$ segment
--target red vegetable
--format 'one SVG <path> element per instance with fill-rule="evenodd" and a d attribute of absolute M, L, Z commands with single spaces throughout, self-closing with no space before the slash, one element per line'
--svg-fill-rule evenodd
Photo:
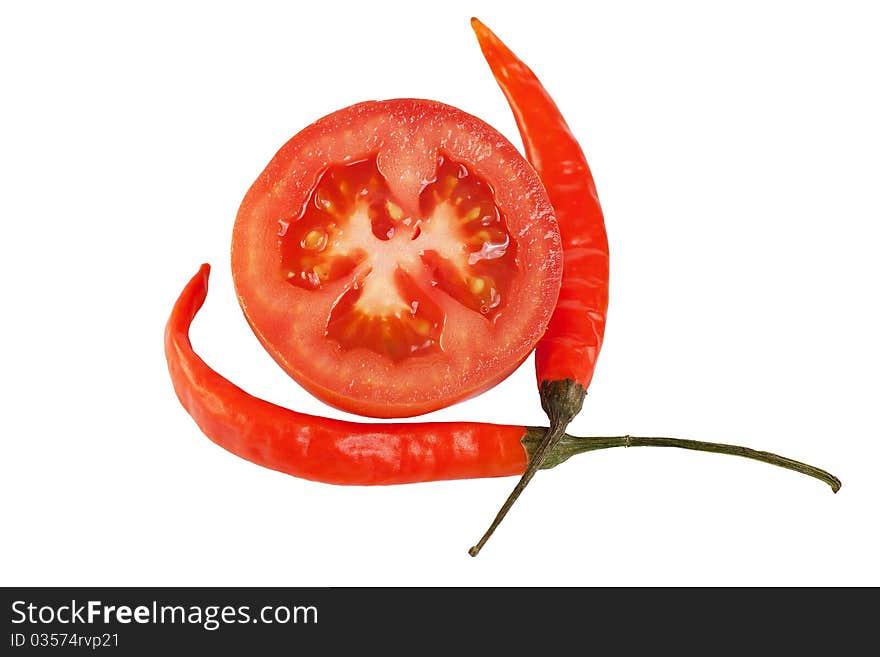
<path fill-rule="evenodd" d="M 266 467 L 303 478 L 337 484 L 394 484 L 446 479 L 489 477 L 519 474 L 524 470 L 528 457 L 522 442 L 527 433 L 527 428 L 467 422 L 443 423 L 360 424 L 308 415 L 286 409 L 250 395 L 210 368 L 193 350 L 188 334 L 190 324 L 206 298 L 210 267 L 204 264 L 181 294 L 173 309 L 165 330 L 165 351 L 173 385 L 180 402 L 210 439 L 236 455 Z"/>
<path fill-rule="evenodd" d="M 204 433 L 221 447 L 256 464 L 303 478 L 335 484 L 398 484 L 437 480 L 502 476 L 521 474 L 543 438 L 544 429 L 466 422 L 389 424 L 362 424 L 318 417 L 292 411 L 250 395 L 210 368 L 193 350 L 188 333 L 192 321 L 206 298 L 210 267 L 204 264 L 183 290 L 173 308 L 165 330 L 165 352 L 172 383 L 179 400 Z M 821 479 L 838 491 L 841 482 L 827 472 L 786 458 L 741 447 L 668 438 L 643 438 L 624 436 L 601 438 L 578 438 L 565 435 L 541 466 L 551 468 L 577 453 L 614 447 L 665 446 L 739 455 L 788 468 Z"/>
<path fill-rule="evenodd" d="M 505 378 L 528 356 L 546 328 L 558 295 L 561 273 L 559 236 L 550 202 L 535 171 L 503 136 L 479 119 L 447 105 L 422 99 L 362 103 L 336 112 L 307 127 L 282 147 L 247 193 L 236 219 L 232 248 L 233 275 L 241 306 L 254 332 L 273 358 L 299 383 L 317 397 L 342 410 L 379 417 L 404 417 L 435 410 L 487 390 Z"/>
<path fill-rule="evenodd" d="M 537 170 L 554 206 L 562 240 L 564 268 L 558 302 L 546 332 L 537 345 L 535 363 L 542 405 L 550 420 L 550 428 L 528 468 L 481 541 L 470 550 L 476 555 L 530 480 L 573 418 L 580 412 L 603 340 L 608 302 L 609 254 L 603 216 L 590 169 L 582 150 L 552 99 L 533 72 L 484 25 L 474 17 L 472 24 L 483 53 L 515 116 L 528 159 Z"/>

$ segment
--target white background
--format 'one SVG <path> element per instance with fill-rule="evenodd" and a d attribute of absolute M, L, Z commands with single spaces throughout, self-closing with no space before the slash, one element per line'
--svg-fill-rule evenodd
<path fill-rule="evenodd" d="M 0 582 L 11 585 L 878 585 L 878 280 L 880 154 L 877 19 L 868 2 L 610 3 L 445 1 L 441 3 L 193 3 L 4 3 L 0 15 L 0 136 L 3 428 L 0 467 Z M 819 481 L 739 458 L 651 448 L 593 452 L 537 477 L 478 560 L 466 555 L 514 484 L 513 478 L 377 488 L 337 487 L 303 481 L 255 466 L 222 451 L 200 433 L 172 393 L 162 350 L 163 326 L 177 293 L 203 261 L 214 265 L 208 301 L 193 330 L 193 343 L 209 363 L 250 392 L 292 408 L 344 418 L 297 387 L 259 346 L 238 309 L 227 261 L 233 220 L 243 193 L 283 142 L 316 118 L 357 101 L 408 96 L 439 99 L 482 117 L 520 145 L 513 120 L 468 27 L 472 13 L 492 27 L 541 77 L 586 148 L 605 210 L 612 255 L 612 297 L 605 345 L 584 411 L 571 428 L 580 435 L 668 435 L 744 444 L 817 464 L 839 475 L 845 486 L 836 497 Z M 543 422 L 530 362 L 483 396 L 426 417 L 529 424 Z"/>

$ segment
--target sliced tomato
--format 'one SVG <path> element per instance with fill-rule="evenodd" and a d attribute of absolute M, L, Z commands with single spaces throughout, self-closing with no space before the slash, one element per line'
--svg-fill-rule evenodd
<path fill-rule="evenodd" d="M 425 100 L 366 102 L 336 112 L 309 126 L 283 146 L 245 196 L 235 223 L 232 247 L 233 276 L 240 304 L 253 331 L 275 360 L 308 391 L 333 406 L 358 414 L 379 417 L 405 417 L 432 411 L 482 392 L 505 378 L 525 359 L 545 330 L 558 295 L 562 265 L 559 237 L 552 207 L 534 170 L 505 138 L 479 119 L 447 105 Z"/>

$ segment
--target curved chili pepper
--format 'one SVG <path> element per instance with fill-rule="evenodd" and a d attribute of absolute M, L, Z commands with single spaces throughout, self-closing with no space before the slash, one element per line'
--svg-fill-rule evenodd
<path fill-rule="evenodd" d="M 522 477 L 485 535 L 469 552 L 475 556 L 491 535 L 554 446 L 563 436 L 568 425 L 581 410 L 603 340 L 608 302 L 609 252 L 603 217 L 591 172 L 583 152 L 553 100 L 533 72 L 480 21 L 472 17 L 472 25 L 483 53 L 514 114 L 524 145 L 527 158 L 538 172 L 556 212 L 562 244 L 564 265 L 561 289 L 556 309 L 544 335 L 537 345 L 535 354 L 536 372 L 542 405 L 551 423 L 544 440 Z"/>
<path fill-rule="evenodd" d="M 205 263 L 183 290 L 172 311 L 165 330 L 165 352 L 173 385 L 180 402 L 210 439 L 232 453 L 263 466 L 302 478 L 330 483 L 364 485 L 409 483 L 448 479 L 492 477 L 523 473 L 529 458 L 528 443 L 536 444 L 543 430 L 469 422 L 433 423 L 354 423 L 304 414 L 287 409 L 250 395 L 210 368 L 193 350 L 188 333 L 190 324 L 206 298 L 210 267 Z"/>
<path fill-rule="evenodd" d="M 174 389 L 181 403 L 209 439 L 231 452 L 259 465 L 303 478 L 335 484 L 364 485 L 411 483 L 436 480 L 501 476 L 521 474 L 544 439 L 545 428 L 465 422 L 435 423 L 369 424 L 341 421 L 294 412 L 250 395 L 210 368 L 193 350 L 188 334 L 190 325 L 206 298 L 210 267 L 204 264 L 184 289 L 175 304 L 165 330 L 165 352 Z M 564 435 L 541 465 L 549 469 L 579 453 L 616 447 L 661 446 L 736 455 L 783 467 L 820 479 L 837 491 L 841 481 L 819 468 L 769 453 L 737 446 L 669 438 L 627 436 L 582 438 Z"/>

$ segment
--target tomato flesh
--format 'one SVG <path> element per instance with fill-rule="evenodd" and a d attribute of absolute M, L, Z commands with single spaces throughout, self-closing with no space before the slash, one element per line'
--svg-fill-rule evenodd
<path fill-rule="evenodd" d="M 536 174 L 509 143 L 485 123 L 454 108 L 430 101 L 401 100 L 365 103 L 341 110 L 308 127 L 282 148 L 244 198 L 233 234 L 233 274 L 241 306 L 257 337 L 286 371 L 317 397 L 347 411 L 381 417 L 401 417 L 427 412 L 479 393 L 503 379 L 524 360 L 545 329 L 559 290 L 561 255 L 553 211 Z"/>

